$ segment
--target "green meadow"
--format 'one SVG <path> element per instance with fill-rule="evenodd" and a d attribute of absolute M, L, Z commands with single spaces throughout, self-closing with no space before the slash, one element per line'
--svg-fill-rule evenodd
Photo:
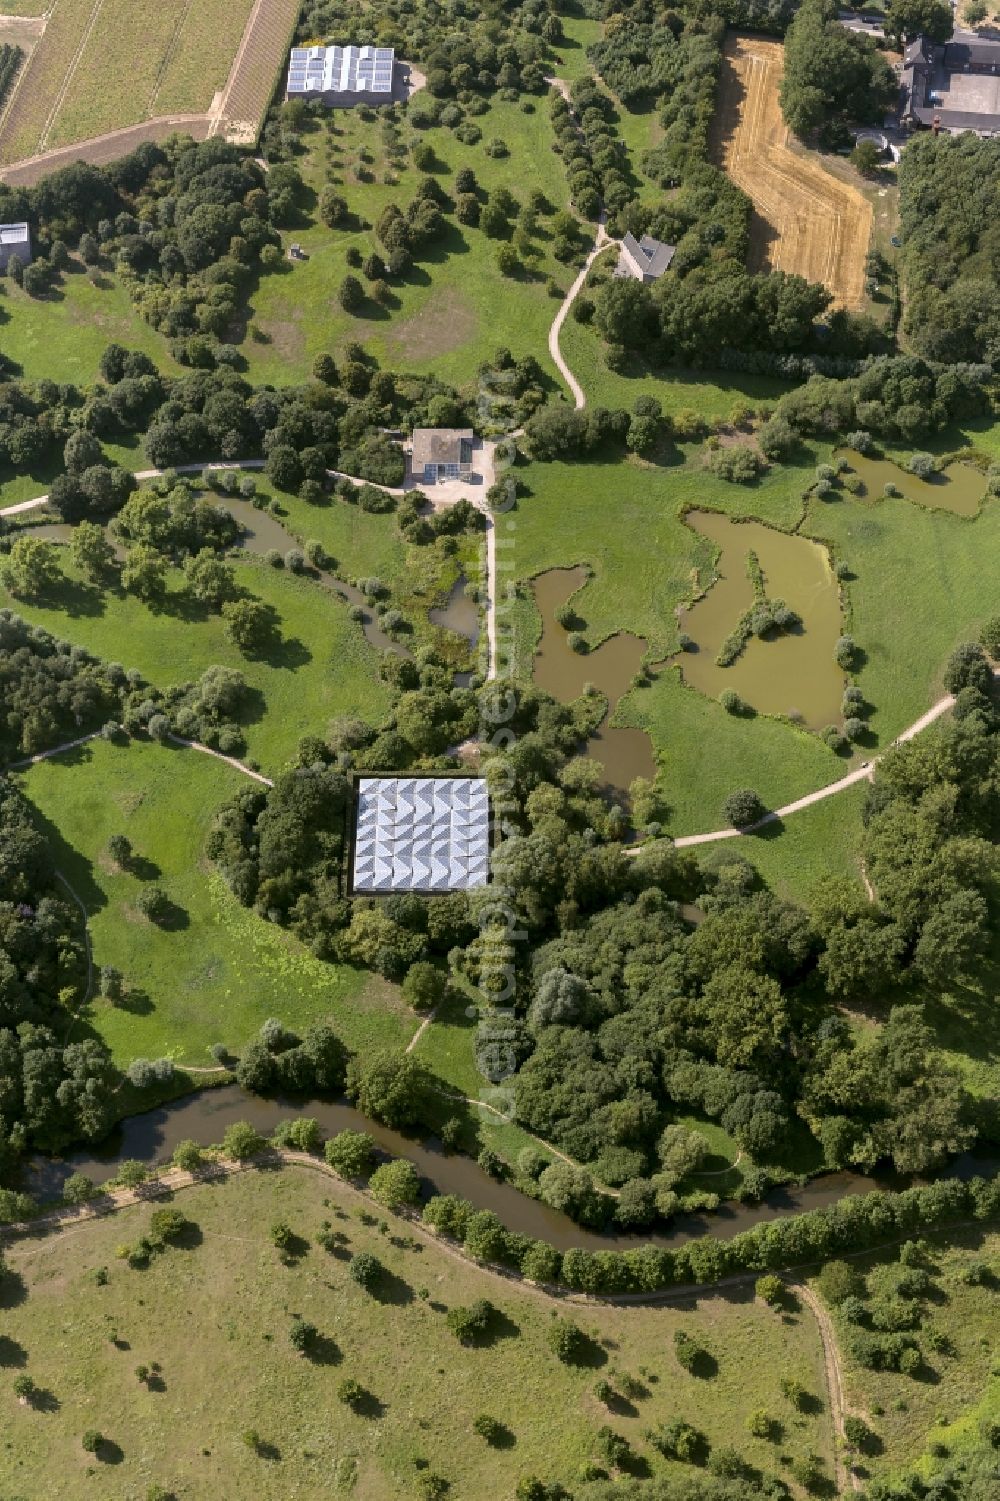
<path fill-rule="evenodd" d="M 135 1057 L 170 1056 L 180 1065 L 211 1066 L 210 1047 L 219 1042 L 235 1052 L 275 1013 L 294 1029 L 328 1017 L 350 1047 L 404 1046 L 416 1025 L 395 989 L 368 972 L 315 960 L 291 935 L 240 906 L 205 857 L 205 840 L 217 808 L 247 784 L 240 773 L 212 757 L 176 746 L 137 741 L 124 746 L 98 741 L 34 766 L 19 780 L 55 850 L 57 865 L 87 910 L 94 965 L 110 965 L 122 972 L 127 994 L 117 1005 L 95 994 L 83 1008 L 78 1025 L 102 1035 L 122 1066 Z M 162 925 L 149 922 L 136 908 L 137 896 L 149 880 L 164 888 L 173 912 Z M 136 859 L 121 871 L 107 855 L 108 839 L 121 832 L 131 840 Z"/>

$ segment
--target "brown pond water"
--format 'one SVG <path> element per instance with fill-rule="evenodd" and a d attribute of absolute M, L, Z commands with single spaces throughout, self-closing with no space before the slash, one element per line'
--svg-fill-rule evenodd
<path fill-rule="evenodd" d="M 906 499 L 926 507 L 944 509 L 961 516 L 972 517 L 978 513 L 986 493 L 987 477 L 971 465 L 959 462 L 947 466 L 942 472 L 924 480 L 910 474 L 890 460 L 867 457 L 847 448 L 835 452 L 834 458 L 846 460 L 851 469 L 862 481 L 865 487 L 862 495 L 869 500 L 880 500 L 886 483 L 893 483 Z"/>
<path fill-rule="evenodd" d="M 839 590 L 824 547 L 800 536 L 780 532 L 756 522 L 739 523 L 715 512 L 691 511 L 685 518 L 688 524 L 721 548 L 716 566 L 717 578 L 705 594 L 683 613 L 680 625 L 696 644 L 678 658 L 685 681 L 715 699 L 724 689 L 733 689 L 759 712 L 800 718 L 810 728 L 820 728 L 840 717 L 844 675 L 834 660 L 834 648 L 842 629 Z M 741 655 L 728 667 L 719 667 L 715 660 L 722 644 L 754 602 L 754 592 L 747 569 L 747 554 L 755 551 L 764 574 L 768 598 L 780 598 L 802 618 L 802 628 L 763 640 L 752 637 Z"/>
<path fill-rule="evenodd" d="M 586 744 L 586 754 L 602 763 L 608 784 L 623 790 L 638 776 L 654 779 L 656 770 L 651 739 L 644 730 L 612 726 L 608 722 L 642 662 L 646 644 L 640 637 L 625 633 L 618 633 L 587 654 L 576 653 L 568 644 L 568 633 L 555 620 L 555 613 L 590 576 L 584 566 L 549 570 L 533 580 L 534 598 L 542 620 L 542 635 L 534 660 L 534 683 L 561 702 L 571 702 L 582 694 L 588 681 L 605 694 L 609 703 L 609 715 Z"/>
<path fill-rule="evenodd" d="M 776 1189 L 762 1204 L 725 1203 L 712 1215 L 679 1217 L 669 1231 L 655 1235 L 601 1234 L 581 1229 L 565 1216 L 524 1195 L 508 1183 L 493 1180 L 471 1157 L 445 1153 L 436 1139 L 409 1138 L 372 1121 L 344 1102 L 267 1100 L 245 1093 L 236 1083 L 192 1093 L 165 1106 L 124 1120 L 101 1146 L 72 1153 L 64 1159 L 34 1158 L 27 1187 L 43 1198 L 57 1197 L 71 1172 L 83 1172 L 99 1184 L 114 1176 L 122 1159 L 135 1159 L 150 1165 L 167 1161 L 180 1141 L 190 1138 L 203 1146 L 219 1144 L 228 1126 L 238 1121 L 249 1121 L 262 1135 L 270 1135 L 280 1120 L 300 1114 L 316 1119 L 327 1135 L 346 1129 L 368 1131 L 384 1153 L 412 1160 L 424 1181 L 424 1197 L 433 1192 L 458 1194 L 478 1207 L 494 1211 L 508 1228 L 545 1240 L 563 1250 L 574 1246 L 594 1249 L 651 1243 L 675 1246 L 707 1233 L 724 1240 L 758 1223 L 826 1207 L 844 1197 L 902 1186 L 902 1180 L 841 1172 L 815 1178 L 801 1188 Z M 992 1176 L 1000 1166 L 995 1160 L 961 1157 L 947 1170 L 949 1176 Z M 713 1178 L 702 1175 L 700 1184 L 710 1190 Z"/>

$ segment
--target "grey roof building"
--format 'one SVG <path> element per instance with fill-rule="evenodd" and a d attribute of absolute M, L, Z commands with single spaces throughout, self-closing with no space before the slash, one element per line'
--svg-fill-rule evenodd
<path fill-rule="evenodd" d="M 923 36 L 917 38 L 906 47 L 901 78 L 900 119 L 908 123 L 956 133 L 971 131 L 984 136 L 1000 134 L 1000 41 L 965 32 L 943 45 L 933 43 Z"/>
<path fill-rule="evenodd" d="M 318 96 L 331 105 L 349 105 L 364 102 L 377 104 L 391 102 L 393 97 L 395 55 L 393 48 L 348 45 L 291 49 L 286 95 L 287 99 Z"/>
<path fill-rule="evenodd" d="M 490 805 L 486 780 L 473 777 L 393 777 L 363 777 L 359 781 L 351 889 L 356 893 L 385 894 L 407 891 L 433 893 L 473 889 L 488 884 L 490 852 Z"/>
<path fill-rule="evenodd" d="M 626 233 L 622 241 L 618 266 L 616 274 L 620 276 L 629 276 L 648 284 L 660 278 L 669 267 L 675 254 L 675 247 L 659 241 L 647 234 L 637 241 L 631 233 Z"/>
<path fill-rule="evenodd" d="M 0 270 L 6 271 L 11 257 L 17 255 L 23 265 L 30 263 L 32 256 L 32 248 L 30 226 L 26 222 L 0 225 Z"/>
<path fill-rule="evenodd" d="M 412 435 L 411 471 L 414 478 L 431 484 L 444 479 L 464 478 L 471 475 L 474 434 L 472 429 L 431 429 L 415 428 Z"/>

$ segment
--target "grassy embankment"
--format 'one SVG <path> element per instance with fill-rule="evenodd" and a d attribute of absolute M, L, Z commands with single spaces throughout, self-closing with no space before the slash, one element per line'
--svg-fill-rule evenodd
<path fill-rule="evenodd" d="M 683 1473 L 656 1453 L 644 1436 L 647 1429 L 679 1416 L 704 1431 L 713 1447 L 734 1447 L 761 1470 L 789 1477 L 790 1462 L 816 1451 L 830 1468 L 830 1434 L 820 1341 L 811 1315 L 799 1306 L 780 1313 L 753 1301 L 750 1289 L 658 1307 L 562 1307 L 590 1336 L 585 1365 L 562 1365 L 545 1338 L 557 1306 L 541 1293 L 501 1280 L 419 1236 L 358 1222 L 358 1195 L 328 1178 L 294 1167 L 182 1191 L 175 1204 L 195 1225 L 183 1244 L 155 1256 L 145 1270 L 131 1269 L 115 1252 L 148 1230 L 151 1208 L 140 1205 L 74 1231 L 13 1247 L 9 1257 L 24 1296 L 4 1313 L 5 1346 L 51 1400 L 47 1413 L 19 1405 L 7 1381 L 2 1395 L 8 1480 L 27 1492 L 73 1498 L 160 1486 L 182 1493 L 317 1497 L 348 1491 L 380 1501 L 416 1496 L 421 1472 L 441 1474 L 465 1501 L 512 1495 L 518 1477 L 530 1473 L 572 1484 L 586 1462 L 597 1460 L 596 1431 L 606 1424 L 633 1444 L 637 1472 Z M 479 1346 L 462 1346 L 446 1326 L 445 1311 L 485 1296 L 500 1310 L 491 1333 Z M 388 1270 L 380 1288 L 370 1295 L 352 1282 L 345 1262 L 360 1250 L 372 1251 Z M 690 1333 L 710 1354 L 700 1375 L 686 1373 L 672 1354 L 675 1331 Z M 813 1412 L 798 1414 L 778 1391 L 781 1376 L 797 1378 L 818 1399 Z M 316 1325 L 320 1338 L 312 1357 L 295 1354 L 288 1331 L 296 1315 Z M 280 1218 L 299 1236 L 299 1254 L 283 1265 L 267 1231 Z M 746 1420 L 762 1407 L 781 1425 L 777 1442 L 750 1438 Z M 493 1448 L 471 1430 L 474 1417 L 485 1410 L 505 1427 Z M 335 1397 L 345 1378 L 359 1382 L 369 1395 L 356 1412 Z M 637 1383 L 608 1409 L 593 1393 L 601 1377 L 621 1393 L 624 1376 Z M 83 1452 L 80 1435 L 96 1427 L 110 1441 L 102 1459 Z M 332 1255 L 314 1243 L 323 1222 L 331 1223 L 340 1240 Z M 156 1362 L 158 1379 L 146 1385 L 135 1377 L 136 1365 Z M 253 1428 L 266 1448 L 255 1454 L 241 1436 Z M 104 1265 L 108 1281 L 95 1285 L 95 1270 Z"/>

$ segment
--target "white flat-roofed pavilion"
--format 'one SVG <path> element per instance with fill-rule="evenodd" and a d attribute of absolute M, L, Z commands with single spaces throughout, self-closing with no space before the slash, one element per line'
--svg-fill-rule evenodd
<path fill-rule="evenodd" d="M 463 776 L 416 777 L 396 776 L 359 778 L 352 880 L 354 893 L 389 894 L 400 892 L 440 893 L 484 887 L 489 881 L 490 833 L 490 809 L 487 782 L 482 778 Z"/>

